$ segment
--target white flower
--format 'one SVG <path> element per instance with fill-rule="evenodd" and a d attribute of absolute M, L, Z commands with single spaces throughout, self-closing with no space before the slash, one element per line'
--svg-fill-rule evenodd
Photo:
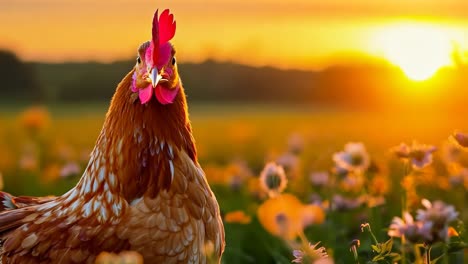
<path fill-rule="evenodd" d="M 288 179 L 287 181 L 286 175 L 282 166 L 276 164 L 276 163 L 271 162 L 266 164 L 260 175 L 260 185 L 263 190 L 267 192 L 270 196 L 274 196 L 282 192 L 286 188 Z"/>
<path fill-rule="evenodd" d="M 328 259 L 328 255 L 325 248 L 321 247 L 317 248 L 320 243 L 320 242 L 315 243 L 317 244 L 313 244 L 309 243 L 309 246 L 303 250 L 295 250 L 294 249 L 293 254 L 295 258 L 292 262 L 294 263 L 298 263 L 309 264 L 307 263 L 318 264 L 333 263 L 333 261 L 325 261 L 325 259 Z"/>
<path fill-rule="evenodd" d="M 333 154 L 333 160 L 338 167 L 351 171 L 357 171 L 362 172 L 368 169 L 370 165 L 370 159 L 368 154 L 363 143 L 347 143 L 344 148 L 344 151 Z"/>

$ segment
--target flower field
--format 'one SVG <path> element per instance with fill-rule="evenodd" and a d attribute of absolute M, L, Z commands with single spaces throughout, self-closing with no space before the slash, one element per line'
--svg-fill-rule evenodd
<path fill-rule="evenodd" d="M 197 144 L 199 161 L 217 197 L 223 216 L 226 233 L 226 248 L 222 263 L 463 263 L 468 263 L 466 224 L 468 220 L 468 123 L 463 115 L 447 116 L 443 114 L 426 116 L 405 114 L 346 112 L 300 107 L 241 105 L 188 105 Z M 84 170 L 103 122 L 107 105 L 47 107 L 8 107 L 0 110 L 0 173 L 2 190 L 17 195 L 61 195 L 76 183 Z"/>

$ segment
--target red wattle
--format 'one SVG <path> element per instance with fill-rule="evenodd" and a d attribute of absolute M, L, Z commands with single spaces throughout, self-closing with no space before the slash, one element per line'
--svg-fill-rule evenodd
<path fill-rule="evenodd" d="M 153 89 L 151 85 L 148 86 L 148 87 L 139 90 L 139 97 L 142 105 L 150 101 L 151 98 L 153 93 Z"/>
<path fill-rule="evenodd" d="M 155 89 L 155 93 L 156 97 L 160 103 L 164 105 L 168 104 L 173 103 L 173 102 L 179 91 L 179 87 L 177 87 L 173 89 L 169 89 L 164 87 L 160 85 L 158 85 Z"/>

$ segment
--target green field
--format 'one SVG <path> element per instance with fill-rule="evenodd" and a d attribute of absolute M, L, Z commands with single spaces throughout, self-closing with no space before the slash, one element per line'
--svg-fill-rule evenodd
<path fill-rule="evenodd" d="M 293 259 L 292 248 L 300 246 L 299 240 L 281 238 L 267 231 L 257 217 L 258 207 L 268 199 L 253 186 L 266 162 L 276 160 L 288 152 L 288 142 L 293 136 L 301 139 L 302 151 L 294 154 L 298 161 L 294 169 L 295 175 L 288 175 L 291 171 L 285 170 L 289 180 L 285 193 L 294 194 L 303 204 L 320 201 L 326 216 L 325 221 L 307 226 L 303 233 L 312 244 L 320 241 L 337 263 L 355 263 L 349 249 L 352 239 L 360 239 L 362 245 L 358 250 L 361 264 L 375 256 L 370 246 L 372 240 L 368 233 L 361 233 L 360 224 L 369 222 L 380 243 L 387 240 L 386 230 L 394 216 L 401 216 L 403 188 L 400 183 L 403 178 L 404 166 L 391 152 L 391 148 L 403 142 L 410 144 L 413 140 L 438 147 L 433 164 L 421 172 L 413 173 L 417 183 L 416 191 L 419 199 L 438 200 L 454 205 L 459 214 L 458 218 L 466 223 L 468 219 L 467 196 L 468 178 L 464 184 L 455 184 L 450 181 L 450 172 L 445 161 L 443 144 L 455 130 L 468 132 L 468 124 L 465 116 L 440 113 L 423 114 L 352 112 L 301 106 L 261 105 L 239 105 L 191 104 L 189 110 L 199 153 L 199 160 L 218 199 L 223 215 L 239 209 L 252 218 L 249 224 L 225 223 L 227 245 L 223 263 L 290 263 Z M 37 131 L 29 131 L 22 115 L 23 108 L 16 106 L 0 107 L 0 171 L 3 175 L 4 185 L 3 190 L 17 195 L 26 194 L 31 195 L 62 194 L 79 180 L 79 174 L 68 177 L 60 177 L 60 169 L 70 162 L 78 164 L 84 170 L 87 155 L 91 150 L 102 126 L 107 105 L 61 105 L 47 107 L 50 114 L 45 121 L 39 118 Z M 342 150 L 347 142 L 363 142 L 376 170 L 366 174 L 360 190 L 350 190 L 342 187 L 334 176 L 335 183 L 320 187 L 314 186 L 309 179 L 310 172 L 329 171 L 334 167 L 333 154 Z M 334 210 L 330 204 L 333 196 L 339 194 L 352 198 L 373 193 L 372 179 L 378 175 L 383 177 L 386 191 L 381 194 L 387 202 L 373 207 L 364 205 L 348 210 Z M 462 251 L 441 259 L 438 263 L 468 263 Z M 459 234 L 459 239 L 466 241 L 466 235 L 458 223 L 452 223 Z M 459 158 L 460 166 L 467 167 L 468 153 L 462 152 Z M 443 247 L 435 244 L 432 253 L 434 257 L 443 253 Z"/>

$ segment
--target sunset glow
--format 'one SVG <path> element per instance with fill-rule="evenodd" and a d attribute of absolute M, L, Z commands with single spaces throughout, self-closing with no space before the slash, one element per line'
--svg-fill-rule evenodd
<path fill-rule="evenodd" d="M 448 33 L 442 28 L 429 25 L 423 25 L 415 23 L 406 23 L 404 24 L 397 24 L 383 29 L 378 36 L 378 41 L 383 51 L 384 57 L 394 64 L 400 67 L 409 78 L 418 81 L 425 80 L 429 78 L 442 67 L 452 65 L 451 57 L 453 41 Z"/>
<path fill-rule="evenodd" d="M 410 78 L 420 80 L 430 77 L 440 67 L 449 64 L 452 33 L 460 37 L 455 40 L 462 53 L 468 52 L 468 3 L 463 0 L 440 1 L 436 0 L 413 1 L 395 0 L 370 1 L 366 0 L 349 1 L 345 0 L 318 1 L 292 0 L 286 5 L 284 1 L 272 0 L 235 1 L 231 0 L 202 0 L 195 2 L 184 0 L 174 0 L 158 3 L 147 0 L 92 1 L 52 0 L 10 0 L 0 2 L 0 24 L 8 26 L 0 26 L 0 49 L 12 50 L 21 58 L 28 61 L 62 62 L 67 61 L 96 61 L 107 62 L 132 59 L 140 43 L 147 40 L 150 36 L 147 26 L 152 17 L 154 8 L 169 8 L 177 15 L 178 35 L 174 40 L 181 62 L 199 62 L 209 59 L 228 61 L 256 66 L 269 66 L 281 68 L 319 69 L 347 59 L 340 54 L 358 54 L 386 59 L 400 67 Z M 403 18 L 410 22 L 395 24 Z M 450 31 L 447 38 L 446 28 Z"/>

